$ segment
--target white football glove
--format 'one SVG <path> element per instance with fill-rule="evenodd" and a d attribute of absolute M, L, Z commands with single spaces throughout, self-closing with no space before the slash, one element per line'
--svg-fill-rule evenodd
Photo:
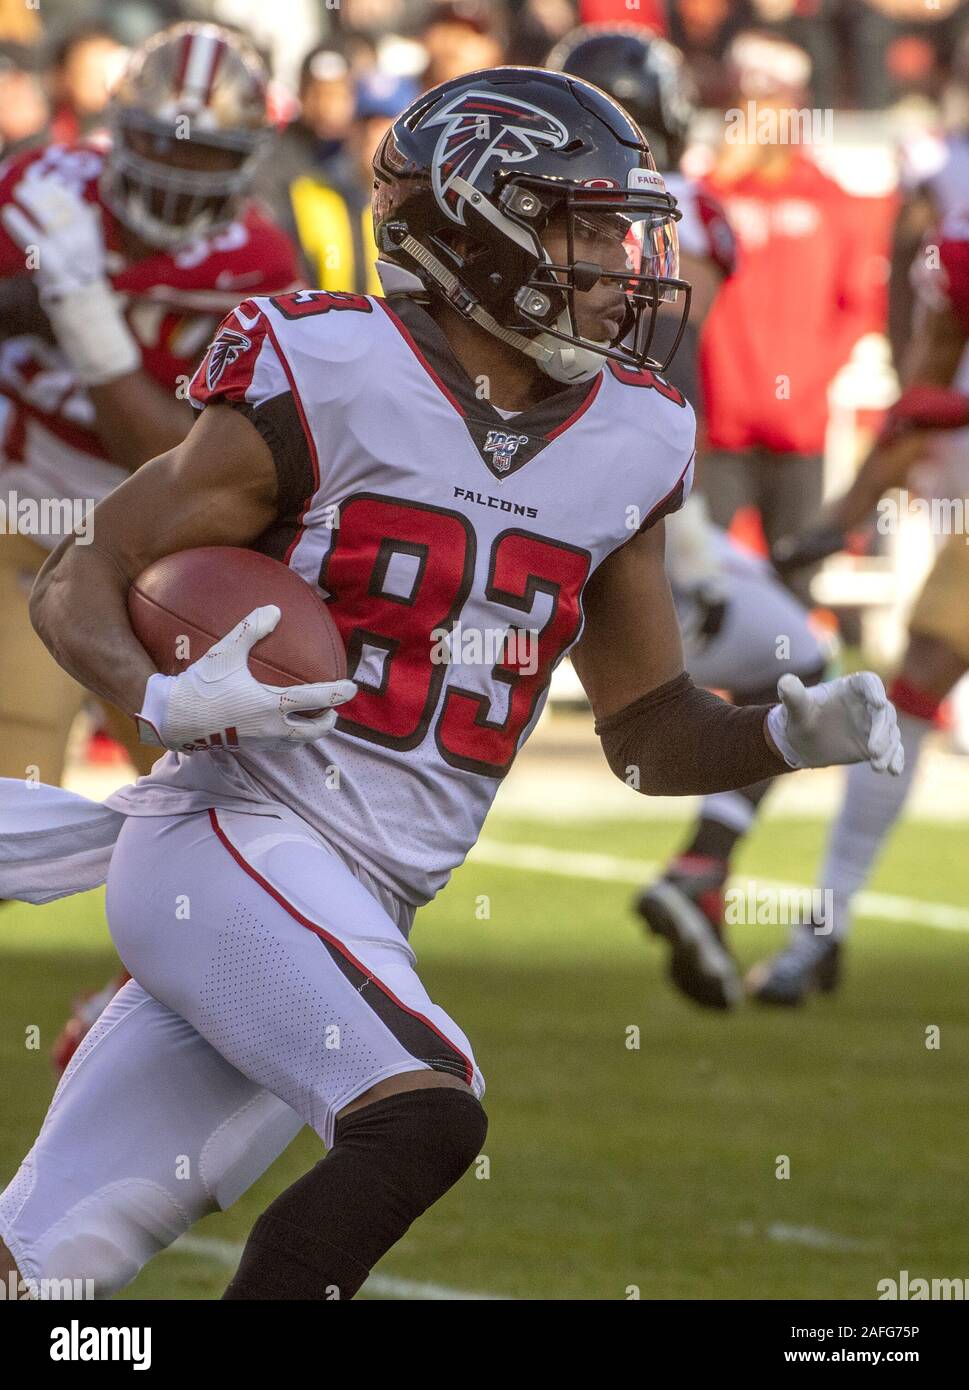
<path fill-rule="evenodd" d="M 767 716 L 768 732 L 787 763 L 793 768 L 816 767 L 868 761 L 874 771 L 899 775 L 904 768 L 904 756 L 895 711 L 878 676 L 870 672 L 860 672 L 807 688 L 795 675 L 788 673 L 779 680 L 777 688 L 781 703 L 772 707 Z"/>
<path fill-rule="evenodd" d="M 105 247 L 99 208 L 66 186 L 60 179 L 51 175 L 33 177 L 27 176 L 14 188 L 14 201 L 0 209 L 0 217 L 8 234 L 27 253 L 29 266 L 33 267 L 41 301 L 51 321 L 57 341 L 85 386 L 99 386 L 135 370 L 141 365 L 141 351 L 124 318 L 121 304 L 107 277 Z"/>
<path fill-rule="evenodd" d="M 142 711 L 136 716 L 141 742 L 185 753 L 221 747 L 241 747 L 283 742 L 308 744 L 330 730 L 338 717 L 333 708 L 353 698 L 358 687 L 349 679 L 284 687 L 266 686 L 254 678 L 247 663 L 250 649 L 278 625 L 281 609 L 271 604 L 254 610 L 204 655 L 178 676 L 152 675 L 147 682 Z"/>

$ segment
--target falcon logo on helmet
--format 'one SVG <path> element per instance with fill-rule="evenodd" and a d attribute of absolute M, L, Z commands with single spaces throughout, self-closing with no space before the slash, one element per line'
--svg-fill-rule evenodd
<path fill-rule="evenodd" d="M 557 149 L 568 143 L 569 133 L 561 121 L 535 105 L 519 99 L 475 90 L 460 93 L 424 122 L 426 126 L 444 126 L 434 151 L 432 176 L 435 195 L 450 218 L 464 224 L 464 197 L 453 184 L 456 178 L 474 186 L 482 174 L 497 164 L 518 165 L 536 157 L 540 146 Z"/>
<path fill-rule="evenodd" d="M 225 329 L 219 335 L 210 348 L 207 360 L 205 377 L 207 389 L 212 392 L 227 369 L 236 362 L 243 353 L 249 351 L 252 346 L 252 340 L 245 335 L 230 329 Z"/>

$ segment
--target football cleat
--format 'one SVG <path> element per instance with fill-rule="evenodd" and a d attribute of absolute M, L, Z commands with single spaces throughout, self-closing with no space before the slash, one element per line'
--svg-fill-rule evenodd
<path fill-rule="evenodd" d="M 796 1006 L 804 1002 L 810 992 L 832 993 L 839 987 L 841 978 L 841 945 L 839 941 L 804 930 L 788 947 L 769 960 L 759 963 L 752 968 L 746 979 L 748 994 L 760 1003 L 783 1006 Z"/>
<path fill-rule="evenodd" d="M 81 1042 L 95 1022 L 117 993 L 131 978 L 127 971 L 122 971 L 100 990 L 77 997 L 73 1004 L 73 1012 L 62 1029 L 51 1051 L 51 1063 L 57 1078 L 61 1077 Z"/>
<path fill-rule="evenodd" d="M 723 891 L 727 868 L 723 861 L 700 856 L 683 856 L 672 864 L 664 876 L 643 890 L 635 901 L 635 909 L 651 932 L 667 941 L 671 948 L 668 970 L 671 981 L 681 993 L 703 1007 L 730 1010 L 742 1000 L 743 990 L 737 966 L 724 941 L 722 925 Z"/>

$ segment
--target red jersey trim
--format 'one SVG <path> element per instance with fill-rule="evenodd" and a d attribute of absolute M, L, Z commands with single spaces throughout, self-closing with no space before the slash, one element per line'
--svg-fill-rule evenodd
<path fill-rule="evenodd" d="M 546 434 L 545 438 L 550 442 L 556 438 L 573 425 L 592 405 L 601 387 L 603 379 L 603 374 L 601 370 L 593 381 L 588 394 L 585 399 L 573 413 L 564 421 Z"/>

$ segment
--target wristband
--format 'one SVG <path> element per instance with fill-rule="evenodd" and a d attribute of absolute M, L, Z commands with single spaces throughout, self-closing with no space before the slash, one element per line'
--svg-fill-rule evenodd
<path fill-rule="evenodd" d="M 140 368 L 142 361 L 141 350 L 124 317 L 119 298 L 107 281 L 101 280 L 61 296 L 42 296 L 43 306 L 51 322 L 58 344 L 70 362 L 82 384 L 91 387 L 107 384 Z"/>

